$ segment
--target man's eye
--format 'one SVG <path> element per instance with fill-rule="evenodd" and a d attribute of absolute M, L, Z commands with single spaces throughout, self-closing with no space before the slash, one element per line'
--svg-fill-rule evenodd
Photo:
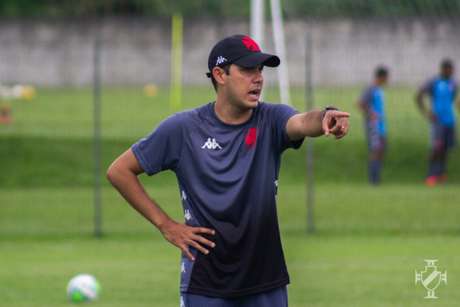
<path fill-rule="evenodd" d="M 242 67 L 242 70 L 245 72 L 252 72 L 261 71 L 259 72 L 263 71 L 263 66 L 256 66 L 258 67 L 246 68 Z"/>

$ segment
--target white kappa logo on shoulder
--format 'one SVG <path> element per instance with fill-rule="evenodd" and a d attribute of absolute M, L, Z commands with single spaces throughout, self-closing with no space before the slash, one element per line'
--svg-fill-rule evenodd
<path fill-rule="evenodd" d="M 208 138 L 206 142 L 205 142 L 201 148 L 204 149 L 210 149 L 214 150 L 218 149 L 222 149 L 222 148 L 216 140 L 215 138 Z"/>

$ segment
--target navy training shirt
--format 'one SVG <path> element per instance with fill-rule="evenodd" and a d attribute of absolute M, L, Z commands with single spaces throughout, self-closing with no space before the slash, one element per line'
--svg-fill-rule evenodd
<path fill-rule="evenodd" d="M 216 235 L 207 237 L 216 243 L 216 248 L 210 248 L 210 253 L 205 255 L 193 248 L 190 249 L 195 256 L 195 262 L 182 255 L 181 272 L 181 292 L 218 297 L 237 297 L 266 291 L 288 284 L 289 280 L 280 238 L 276 207 L 276 198 L 281 157 L 282 152 L 289 147 L 299 148 L 304 140 L 290 141 L 286 132 L 286 124 L 289 118 L 298 112 L 287 105 L 259 103 L 246 123 L 235 125 L 226 124 L 219 120 L 214 111 L 214 102 L 201 107 L 173 115 L 165 120 L 147 137 L 133 145 L 132 149 L 143 170 L 149 175 L 168 169 L 175 172 L 178 182 L 184 211 L 185 223 L 191 226 L 200 226 L 215 229 Z"/>

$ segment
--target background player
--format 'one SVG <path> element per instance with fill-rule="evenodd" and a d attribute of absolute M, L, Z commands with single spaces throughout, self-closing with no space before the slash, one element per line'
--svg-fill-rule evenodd
<path fill-rule="evenodd" d="M 384 92 L 383 87 L 387 84 L 389 76 L 388 69 L 382 66 L 380 66 L 375 69 L 373 83 L 365 89 L 358 103 L 359 107 L 363 113 L 365 121 L 365 128 L 368 144 L 368 170 L 369 182 L 372 184 L 379 184 L 381 179 L 380 174 L 386 148 L 387 140 L 384 105 Z"/>
<path fill-rule="evenodd" d="M 428 120 L 431 124 L 431 144 L 428 174 L 425 183 L 429 186 L 433 186 L 440 182 L 447 180 L 447 172 L 446 168 L 448 152 L 454 146 L 455 140 L 455 122 L 454 107 L 455 101 L 458 91 L 458 86 L 453 79 L 454 69 L 453 62 L 449 59 L 444 59 L 440 65 L 440 74 L 426 82 L 418 91 L 416 97 L 417 104 L 421 112 Z M 424 96 L 428 96 L 431 100 L 431 106 L 427 107 L 424 101 Z"/>
<path fill-rule="evenodd" d="M 190 307 L 244 307 L 287 306 L 287 285 L 289 280 L 281 244 L 276 211 L 276 197 L 281 154 L 288 148 L 299 148 L 304 138 L 332 134 L 339 138 L 344 136 L 348 129 L 348 113 L 328 109 L 299 114 L 288 105 L 259 103 L 263 82 L 262 70 L 264 66 L 276 67 L 280 64 L 279 57 L 261 52 L 256 42 L 244 35 L 235 35 L 218 42 L 211 51 L 208 61 L 209 74 L 217 93 L 216 101 L 192 110 L 176 114 L 163 121 L 151 135 L 135 144 L 115 161 L 108 170 L 108 177 L 111 182 L 131 205 L 159 229 L 167 240 L 182 250 L 181 281 L 181 306 Z M 142 172 L 152 175 L 166 169 L 174 171 L 177 177 L 184 210 L 185 225 L 172 220 L 145 191 L 137 177 Z"/>
<path fill-rule="evenodd" d="M 10 101 L 15 99 L 32 100 L 36 93 L 35 89 L 33 86 L 17 84 L 13 86 L 5 86 L 0 83 L 0 124 L 8 125 L 12 123 L 13 119 L 11 114 L 12 112 Z"/>

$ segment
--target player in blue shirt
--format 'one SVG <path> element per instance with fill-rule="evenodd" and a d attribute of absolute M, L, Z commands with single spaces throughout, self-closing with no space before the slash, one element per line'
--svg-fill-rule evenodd
<path fill-rule="evenodd" d="M 384 102 L 384 92 L 383 87 L 387 84 L 389 76 L 388 69 L 382 66 L 376 68 L 374 75 L 374 79 L 373 84 L 367 87 L 364 91 L 358 103 L 358 105 L 364 115 L 365 121 L 365 129 L 368 142 L 368 149 L 369 153 L 368 164 L 368 170 L 369 182 L 372 184 L 379 184 L 381 179 L 381 168 L 386 148 L 387 140 L 387 135 L 385 119 Z"/>
<path fill-rule="evenodd" d="M 431 124 L 431 145 L 428 174 L 425 181 L 426 185 L 433 186 L 440 182 L 444 182 L 447 178 L 447 173 L 446 168 L 448 152 L 455 145 L 455 123 L 454 106 L 458 90 L 458 84 L 453 80 L 454 66 L 451 60 L 446 59 L 441 62 L 440 69 L 440 74 L 426 82 L 418 91 L 416 97 L 417 104 L 422 114 L 428 119 Z M 431 100 L 431 107 L 426 107 L 424 100 L 424 96 L 428 96 Z"/>
<path fill-rule="evenodd" d="M 287 286 L 289 278 L 282 249 L 276 211 L 276 198 L 281 155 L 287 148 L 300 148 L 304 138 L 331 134 L 340 139 L 347 133 L 349 114 L 331 109 L 299 113 L 290 107 L 282 104 L 270 104 L 258 101 L 264 84 L 262 70 L 264 66 L 275 67 L 281 63 L 277 56 L 264 53 L 249 36 L 235 35 L 219 41 L 210 52 L 208 62 L 209 76 L 217 93 L 216 100 L 195 109 L 175 114 L 165 120 L 148 136 L 140 140 L 113 162 L 107 174 L 109 180 L 129 203 L 148 220 L 157 227 L 167 240 L 182 251 L 181 274 L 181 307 L 246 307 L 287 306 Z M 145 191 L 137 176 L 144 172 L 153 175 L 164 170 L 171 170 L 176 174 L 184 211 L 185 223 L 173 221 Z"/>

